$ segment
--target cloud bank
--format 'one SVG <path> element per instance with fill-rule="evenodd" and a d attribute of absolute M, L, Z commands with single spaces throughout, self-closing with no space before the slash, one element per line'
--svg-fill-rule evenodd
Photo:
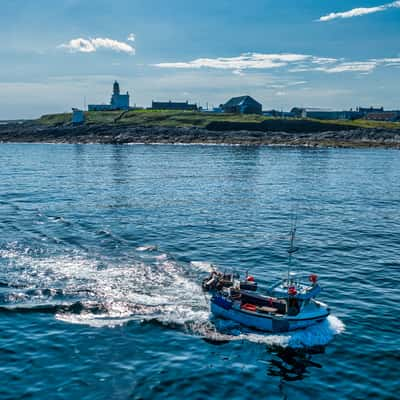
<path fill-rule="evenodd" d="M 131 55 L 135 55 L 135 48 L 127 43 L 108 38 L 91 38 L 87 39 L 83 38 L 78 38 L 74 39 L 71 39 L 68 43 L 60 45 L 59 48 L 64 48 L 72 52 L 93 53 L 100 49 L 106 49 L 118 52 L 126 53 Z M 135 40 L 131 33 L 128 38 L 129 41 Z"/>
<path fill-rule="evenodd" d="M 318 21 L 322 22 L 326 22 L 332 20 L 341 18 L 342 19 L 357 17 L 384 11 L 394 8 L 400 8 L 400 1 L 393 1 L 395 2 L 385 4 L 378 6 L 373 7 L 355 8 L 351 10 L 343 12 L 333 12 L 327 15 L 320 17 Z"/>
<path fill-rule="evenodd" d="M 291 53 L 273 54 L 251 53 L 246 53 L 236 57 L 201 58 L 186 62 L 178 62 L 153 64 L 153 66 L 161 68 L 190 69 L 208 68 L 234 70 L 237 72 L 247 69 L 269 69 L 283 67 L 294 63 L 309 62 L 319 64 L 330 63 L 336 61 L 335 59 L 321 58 L 308 55 Z"/>
<path fill-rule="evenodd" d="M 187 69 L 198 69 L 202 68 L 230 70 L 237 75 L 241 75 L 244 70 L 259 70 L 274 69 L 288 67 L 289 72 L 299 72 L 318 71 L 328 73 L 357 72 L 362 73 L 370 73 L 379 66 L 400 66 L 400 58 L 393 58 L 373 59 L 362 61 L 349 61 L 342 59 L 319 57 L 311 55 L 287 53 L 277 54 L 246 53 L 236 57 L 201 58 L 185 62 L 170 62 L 153 64 L 153 66 L 160 68 Z"/>

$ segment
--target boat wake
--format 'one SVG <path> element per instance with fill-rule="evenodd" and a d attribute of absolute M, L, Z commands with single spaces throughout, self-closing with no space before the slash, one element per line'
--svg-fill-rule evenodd
<path fill-rule="evenodd" d="M 188 268 L 178 263 L 170 256 L 157 250 L 156 246 L 145 246 L 137 249 L 138 254 L 118 260 L 101 257 L 91 258 L 78 252 L 62 256 L 44 256 L 27 249 L 14 248 L 0 251 L 0 257 L 4 267 L 0 276 L 0 312 L 30 313 L 37 312 L 54 313 L 57 319 L 71 323 L 86 324 L 95 327 L 112 327 L 132 321 L 141 322 L 151 320 L 156 320 L 165 325 L 171 324 L 184 326 L 187 321 L 204 320 L 208 319 L 208 306 L 200 285 L 196 283 L 200 277 L 197 270 Z"/>
<path fill-rule="evenodd" d="M 192 332 L 202 337 L 208 342 L 217 344 L 225 343 L 231 341 L 248 341 L 259 344 L 264 344 L 271 347 L 276 347 L 309 348 L 327 345 L 337 335 L 341 333 L 345 330 L 345 326 L 341 320 L 334 316 L 329 316 L 325 321 L 317 325 L 312 326 L 308 328 L 286 333 L 272 334 L 249 330 L 232 321 L 220 320 L 209 321 L 203 324 L 198 322 L 189 325 Z"/>
<path fill-rule="evenodd" d="M 84 324 L 93 327 L 112 327 L 130 324 L 154 323 L 198 336 L 211 343 L 218 344 L 239 340 L 281 347 L 308 347 L 325 345 L 344 330 L 344 325 L 338 318 L 331 316 L 324 322 L 304 330 L 283 334 L 266 334 L 245 330 L 234 322 L 215 319 L 210 319 L 208 298 L 204 295 L 200 283 L 205 271 L 210 271 L 211 264 L 203 262 L 179 263 L 166 253 L 160 252 L 156 246 L 148 245 L 136 249 L 133 255 L 125 256 L 117 260 L 97 256 L 92 258 L 80 252 L 55 256 L 51 256 L 29 249 L 22 249 L 14 246 L 0 251 L 2 270 L 0 274 L 0 313 L 53 313 L 57 319 L 69 323 Z"/>

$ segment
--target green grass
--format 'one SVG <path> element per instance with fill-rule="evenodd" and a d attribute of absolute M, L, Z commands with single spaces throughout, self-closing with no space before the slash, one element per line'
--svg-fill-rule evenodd
<path fill-rule="evenodd" d="M 112 124 L 150 126 L 181 127 L 194 127 L 205 128 L 209 123 L 217 121 L 222 122 L 258 123 L 275 118 L 252 114 L 250 115 L 207 113 L 192 111 L 147 110 L 132 110 L 122 114 L 121 111 L 97 111 L 85 112 L 86 124 Z M 349 126 L 354 126 L 354 128 L 375 128 L 400 129 L 400 122 L 388 122 L 361 120 L 350 121 L 346 120 L 322 120 L 310 119 L 309 121 L 322 124 L 331 124 Z M 71 113 L 66 113 L 62 114 L 51 114 L 42 116 L 38 121 L 41 125 L 52 126 L 67 124 L 71 124 Z M 122 117 L 116 123 L 115 120 L 122 115 Z"/>
<path fill-rule="evenodd" d="M 123 118 L 118 122 L 121 124 L 128 124 L 150 126 L 154 125 L 161 126 L 188 127 L 206 127 L 209 123 L 214 121 L 233 122 L 249 122 L 258 123 L 263 121 L 267 118 L 257 115 L 243 115 L 208 113 L 189 111 L 145 110 L 135 110 L 124 114 Z"/>
<path fill-rule="evenodd" d="M 393 122 L 379 121 L 365 120 L 361 119 L 350 121 L 352 120 L 322 120 L 312 119 L 312 121 L 323 123 L 330 123 L 338 125 L 354 126 L 356 128 L 375 128 L 396 129 L 400 129 L 400 122 Z"/>
<path fill-rule="evenodd" d="M 92 111 L 90 112 L 85 112 L 86 123 L 94 123 L 103 124 L 105 123 L 110 124 L 114 123 L 115 118 L 116 118 L 122 113 L 119 111 L 106 111 L 102 112 L 98 111 Z M 38 119 L 38 123 L 45 125 L 52 126 L 71 123 L 72 117 L 72 113 L 65 113 L 61 114 L 54 114 L 44 115 Z"/>

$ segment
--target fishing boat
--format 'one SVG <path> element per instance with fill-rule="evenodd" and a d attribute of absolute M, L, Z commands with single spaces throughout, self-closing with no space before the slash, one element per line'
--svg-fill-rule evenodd
<path fill-rule="evenodd" d="M 296 227 L 291 230 L 290 248 L 288 249 L 289 257 L 289 265 L 286 277 L 269 286 L 263 294 L 258 293 L 256 283 L 253 277 L 248 277 L 243 282 L 234 274 L 229 275 L 229 283 L 226 275 L 214 271 L 209 279 L 204 281 L 202 287 L 211 292 L 211 313 L 217 317 L 234 321 L 246 327 L 267 332 L 286 332 L 299 329 L 303 329 L 322 322 L 329 316 L 330 310 L 328 306 L 315 298 L 322 290 L 316 274 L 310 274 L 305 277 L 291 271 L 291 255 L 299 249 L 294 247 L 294 242 Z M 207 286 L 204 282 L 208 282 L 212 279 L 211 285 Z M 248 290 L 249 281 L 251 286 L 251 290 Z"/>

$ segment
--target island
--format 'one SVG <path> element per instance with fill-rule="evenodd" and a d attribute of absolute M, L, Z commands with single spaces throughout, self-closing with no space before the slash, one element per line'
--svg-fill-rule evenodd
<path fill-rule="evenodd" d="M 150 110 L 140 109 L 120 111 L 89 111 L 84 113 L 84 123 L 73 123 L 71 113 L 45 115 L 36 120 L 22 121 L 11 121 L 0 123 L 0 142 L 53 143 L 77 143 L 124 144 L 133 143 L 156 144 L 215 144 L 238 145 L 271 145 L 319 147 L 377 147 L 400 148 L 400 122 L 388 122 L 365 120 L 320 120 L 308 118 L 281 118 L 252 114 L 213 113 L 202 111 L 162 110 Z"/>

